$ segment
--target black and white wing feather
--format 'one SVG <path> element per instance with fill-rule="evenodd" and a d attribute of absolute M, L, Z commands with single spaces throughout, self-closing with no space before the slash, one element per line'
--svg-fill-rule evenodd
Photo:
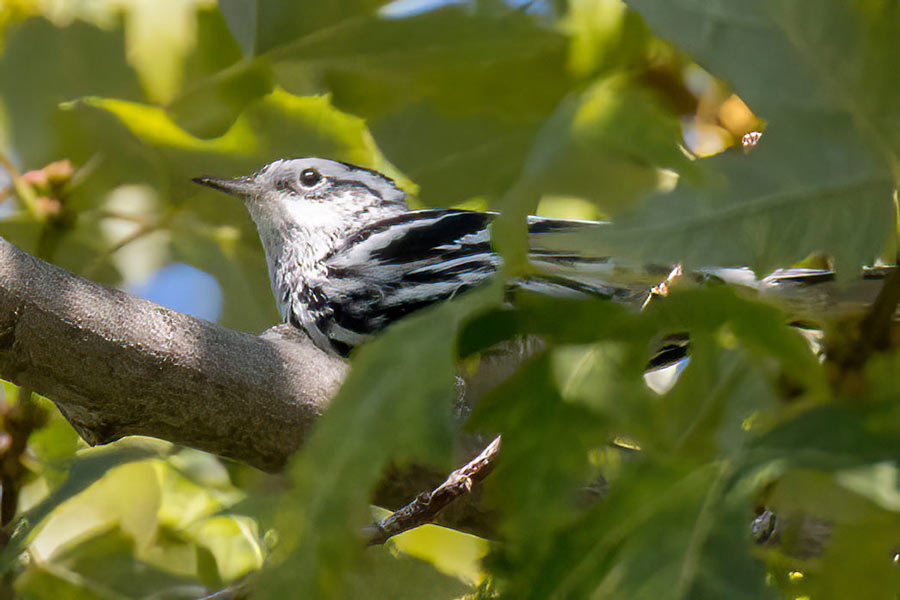
<path fill-rule="evenodd" d="M 318 276 L 307 278 L 288 314 L 295 323 L 308 331 L 318 344 L 344 355 L 396 320 L 432 304 L 449 299 L 490 279 L 502 265 L 502 258 L 491 248 L 490 227 L 494 213 L 458 210 L 424 210 L 406 212 L 365 225 L 346 238 L 323 259 Z M 511 290 L 521 289 L 554 296 L 589 296 L 628 300 L 646 296 L 648 290 L 662 279 L 669 269 L 616 264 L 610 259 L 571 250 L 571 240 L 585 234 L 584 228 L 604 227 L 602 223 L 529 217 L 529 259 L 539 272 L 508 283 Z M 748 269 L 701 269 L 690 276 L 703 280 L 710 278 L 734 285 L 749 286 L 761 292 L 785 294 L 834 277 L 832 272 L 815 269 L 788 269 L 757 280 Z M 674 336 L 660 350 L 650 366 L 669 364 L 685 356 L 687 339 Z"/>
<path fill-rule="evenodd" d="M 459 210 L 424 210 L 408 212 L 369 224 L 348 237 L 325 258 L 321 277 L 308 279 L 302 296 L 305 328 L 322 341 L 326 339 L 334 350 L 344 356 L 354 347 L 399 318 L 437 302 L 447 300 L 488 280 L 501 267 L 502 259 L 491 248 L 489 226 L 495 215 L 491 213 Z M 603 259 L 586 259 L 570 252 L 556 251 L 535 243 L 532 249 L 532 260 L 548 273 L 513 282 L 511 286 L 547 294 L 616 296 L 622 291 L 594 278 L 552 274 L 556 270 L 576 274 L 584 265 L 603 264 Z M 533 218 L 529 224 L 533 241 L 541 240 L 541 235 L 586 224 L 580 222 Z"/>

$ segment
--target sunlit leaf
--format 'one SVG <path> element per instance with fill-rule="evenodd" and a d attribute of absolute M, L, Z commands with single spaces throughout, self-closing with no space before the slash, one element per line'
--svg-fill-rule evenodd
<path fill-rule="evenodd" d="M 454 576 L 469 585 L 479 585 L 486 575 L 481 563 L 489 548 L 489 540 L 441 526 L 428 524 L 420 526 L 391 538 L 390 546 L 402 553 L 428 562 L 444 574 Z M 378 510 L 375 519 L 383 519 L 390 511 Z"/>
<path fill-rule="evenodd" d="M 10 33 L 0 60 L 0 92 L 7 109 L 13 117 L 9 121 L 16 150 L 28 168 L 38 168 L 51 161 L 67 157 L 60 152 L 67 130 L 59 128 L 57 104 L 91 94 L 139 101 L 143 96 L 135 74 L 125 60 L 123 35 L 121 31 L 103 31 L 79 21 L 59 29 L 43 19 L 35 18 L 19 25 Z"/>
<path fill-rule="evenodd" d="M 67 479 L 47 497 L 18 518 L 11 540 L 0 555 L 0 570 L 5 572 L 12 566 L 16 556 L 21 550 L 32 531 L 44 521 L 54 509 L 83 491 L 100 479 L 112 468 L 132 462 L 160 456 L 160 445 L 134 444 L 124 444 L 111 448 L 91 451 L 73 461 Z"/>
<path fill-rule="evenodd" d="M 170 597 L 180 597 L 188 590 L 195 596 L 205 593 L 205 589 L 184 573 L 173 573 L 135 557 L 133 553 L 133 541 L 117 529 L 111 529 L 87 540 L 64 553 L 58 564 L 36 565 L 22 580 L 23 596 L 35 598 L 58 597 L 98 598 L 125 597 L 132 594 L 144 597 L 159 594 Z"/>
<path fill-rule="evenodd" d="M 760 273 L 798 261 L 813 250 L 831 253 L 839 265 L 852 271 L 859 264 L 872 261 L 886 240 L 891 221 L 891 169 L 896 175 L 897 155 L 896 139 L 900 85 L 890 74 L 897 51 L 897 7 L 889 2 L 870 6 L 871 10 L 839 0 L 824 3 L 668 2 L 635 0 L 631 3 L 661 35 L 672 38 L 712 73 L 728 81 L 755 112 L 768 122 L 766 134 L 750 157 L 733 154 L 706 161 L 707 166 L 719 174 L 713 185 L 700 188 L 682 185 L 673 193 L 654 199 L 630 217 L 621 219 L 609 247 L 651 260 L 682 261 L 692 265 L 750 265 Z"/>
<path fill-rule="evenodd" d="M 197 43 L 185 61 L 185 82 L 178 94 L 167 104 L 167 111 L 180 126 L 198 137 L 215 137 L 223 134 L 249 103 L 271 91 L 273 83 L 268 65 L 258 61 L 243 61 L 237 42 L 231 36 L 219 10 L 204 10 L 197 13 Z"/>
<path fill-rule="evenodd" d="M 441 600 L 450 600 L 460 598 L 470 590 L 466 585 L 435 570 L 431 565 L 407 556 L 395 556 L 386 547 L 377 547 L 366 550 L 359 568 L 347 575 L 345 584 L 347 591 L 344 597 L 371 598 L 375 600 L 418 600 L 422 598 Z"/>
<path fill-rule="evenodd" d="M 158 0 L 154 3 L 134 2 L 125 3 L 126 50 L 129 61 L 137 71 L 148 97 L 157 102 L 167 102 L 176 92 L 180 85 L 184 67 L 184 59 L 196 41 L 196 7 L 204 0 Z"/>

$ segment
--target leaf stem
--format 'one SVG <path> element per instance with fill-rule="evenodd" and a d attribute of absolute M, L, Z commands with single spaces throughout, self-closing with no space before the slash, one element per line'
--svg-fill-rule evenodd
<path fill-rule="evenodd" d="M 109 257 L 126 246 L 150 234 L 167 227 L 178 209 L 171 209 L 158 220 L 149 222 L 144 218 L 110 212 L 104 212 L 99 216 L 126 220 L 139 225 L 138 229 L 96 255 L 92 261 L 80 272 L 83 277 L 90 279 Z"/>
<path fill-rule="evenodd" d="M 126 236 L 113 245 L 97 254 L 81 273 L 83 277 L 90 279 L 98 270 L 109 257 L 127 245 L 142 238 L 147 235 L 161 229 L 163 226 L 162 222 L 155 222 L 140 227 L 130 234 Z"/>

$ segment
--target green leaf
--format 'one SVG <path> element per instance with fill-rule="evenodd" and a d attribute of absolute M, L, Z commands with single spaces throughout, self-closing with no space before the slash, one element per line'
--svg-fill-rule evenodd
<path fill-rule="evenodd" d="M 472 61 L 487 54 L 501 61 L 541 54 L 548 47 L 556 47 L 563 42 L 563 38 L 538 24 L 535 19 L 516 11 L 492 14 L 450 6 L 399 19 L 360 19 L 328 31 L 322 37 L 299 39 L 273 53 L 278 61 L 324 62 L 330 65 L 382 70 L 408 76 L 428 77 L 442 67 L 456 69 L 473 66 Z"/>
<path fill-rule="evenodd" d="M 652 331 L 649 319 L 642 319 L 623 304 L 597 299 L 554 298 L 537 294 L 521 293 L 514 296 L 513 307 L 505 306 L 476 317 L 464 327 L 460 335 L 460 357 L 466 357 L 478 351 L 486 349 L 499 342 L 512 339 L 520 335 L 535 335 L 557 343 L 584 344 L 603 339 L 628 340 L 638 345 L 649 341 Z"/>
<path fill-rule="evenodd" d="M 680 127 L 674 115 L 666 112 L 644 86 L 621 75 L 598 81 L 582 93 L 572 94 L 561 101 L 554 112 L 541 124 L 518 176 L 499 203 L 502 213 L 493 227 L 493 239 L 499 250 L 512 265 L 522 265 L 526 250 L 523 245 L 525 216 L 535 213 L 541 194 L 567 195 L 587 199 L 597 204 L 603 214 L 614 215 L 635 204 L 640 198 L 659 187 L 662 181 L 661 168 L 672 169 L 692 179 L 698 178 L 699 170 L 680 147 L 681 140 Z"/>
<path fill-rule="evenodd" d="M 391 538 L 389 547 L 400 553 L 428 562 L 441 572 L 453 576 L 470 585 L 476 585 L 483 581 L 486 575 L 481 561 L 489 550 L 490 541 L 480 537 L 438 525 L 426 524 L 397 535 Z M 389 515 L 391 511 L 376 508 L 373 512 L 374 520 L 380 520 Z"/>
<path fill-rule="evenodd" d="M 370 598 L 374 600 L 419 600 L 423 598 L 451 600 L 463 597 L 469 588 L 457 580 L 439 572 L 425 562 L 401 555 L 395 555 L 386 547 L 374 547 L 366 550 L 359 568 L 346 575 L 346 598 Z"/>
<path fill-rule="evenodd" d="M 476 408 L 467 425 L 470 429 L 502 433 L 503 439 L 497 464 L 484 490 L 501 509 L 500 529 L 507 542 L 492 559 L 501 573 L 526 573 L 537 567 L 550 549 L 552 534 L 560 527 L 572 521 L 579 512 L 577 505 L 589 480 L 588 451 L 604 443 L 609 435 L 602 420 L 582 406 L 564 402 L 555 386 L 551 360 L 544 354 L 529 361 L 512 377 L 490 393 Z M 513 587 L 509 594 L 521 598 L 526 590 Z"/>
<path fill-rule="evenodd" d="M 161 456 L 159 445 L 149 444 L 119 444 L 113 447 L 87 451 L 73 461 L 67 478 L 61 485 L 42 500 L 19 517 L 14 523 L 9 543 L 0 554 L 0 572 L 6 573 L 15 563 L 16 557 L 23 547 L 30 533 L 58 506 L 86 489 L 101 478 L 112 468 L 132 462 Z"/>
<path fill-rule="evenodd" d="M 218 515 L 195 522 L 182 536 L 193 541 L 198 553 L 197 576 L 203 578 L 203 569 L 208 569 L 208 575 L 220 577 L 226 581 L 231 581 L 248 573 L 257 571 L 263 567 L 264 551 L 261 539 L 258 534 L 256 522 L 248 517 L 235 515 L 235 516 Z M 199 560 L 203 555 L 203 562 Z"/>
<path fill-rule="evenodd" d="M 657 0 L 630 0 L 629 4 L 637 9 L 655 32 L 673 40 L 713 74 L 723 78 L 734 87 L 750 107 L 773 125 L 787 127 L 792 119 L 803 114 L 815 115 L 840 114 L 841 119 L 852 120 L 855 129 L 882 153 L 889 153 L 895 169 L 900 151 L 900 86 L 893 67 L 900 55 L 897 39 L 900 34 L 900 7 L 894 2 L 853 2 L 849 0 L 801 0 L 787 3 L 770 0 L 754 3 L 729 0 L 713 3 L 691 0 L 668 2 Z M 831 123 L 821 122 L 834 143 L 841 144 L 843 131 L 829 131 Z M 837 163 L 841 151 L 833 155 L 817 147 L 822 157 Z M 793 158 L 804 162 L 817 157 L 798 155 Z M 814 133 L 808 122 L 804 132 Z"/>
<path fill-rule="evenodd" d="M 219 173 L 226 169 L 232 170 L 227 175 L 247 174 L 269 161 L 296 154 L 296 148 L 303 147 L 305 154 L 336 157 L 389 172 L 390 167 L 379 154 L 362 120 L 335 110 L 325 97 L 297 97 L 278 89 L 251 105 L 223 136 L 207 140 L 196 138 L 176 125 L 161 109 L 114 99 L 90 97 L 68 106 L 78 116 L 93 110 L 105 111 L 120 121 L 143 146 L 153 160 L 163 166 L 169 194 L 201 191 L 190 182 L 190 177 L 204 172 Z M 182 200 L 176 196 L 172 201 Z"/>
<path fill-rule="evenodd" d="M 860 264 L 872 261 L 886 241 L 892 223 L 891 186 L 897 179 L 897 152 L 890 140 L 898 129 L 897 99 L 900 89 L 888 58 L 898 52 L 887 32 L 896 26 L 897 7 L 886 3 L 869 11 L 842 1 L 750 4 L 736 0 L 711 3 L 634 0 L 631 4 L 640 10 L 652 28 L 680 44 L 702 65 L 728 82 L 768 124 L 765 136 L 749 156 L 730 153 L 703 162 L 716 174 L 705 188 L 681 184 L 675 192 L 648 201 L 639 211 L 618 220 L 608 239 L 597 242 L 607 249 L 654 261 L 686 263 L 691 266 L 745 264 L 761 273 L 796 262 L 813 251 L 826 251 L 849 273 Z M 876 116 L 873 105 L 887 111 Z"/>
<path fill-rule="evenodd" d="M 194 44 L 196 37 L 196 0 L 159 0 L 151 4 L 140 2 L 123 2 L 126 39 L 126 55 L 130 63 L 136 70 L 148 97 L 154 101 L 162 103 L 171 99 L 177 91 L 182 81 L 184 60 Z"/>
<path fill-rule="evenodd" d="M 322 2 L 279 0 L 222 0 L 219 6 L 236 40 L 240 43 L 245 55 L 264 53 L 282 44 L 306 37 L 321 37 L 320 31 L 339 29 L 355 19 L 372 13 L 385 0 L 353 0 L 338 2 Z"/>
<path fill-rule="evenodd" d="M 518 177 L 539 124 L 531 122 L 505 122 L 487 115 L 445 115 L 424 101 L 413 104 L 372 123 L 373 135 L 378 139 L 386 154 L 420 186 L 422 201 L 428 206 L 450 206 L 474 197 L 496 198 L 503 194 L 511 183 Z"/>
<path fill-rule="evenodd" d="M 849 490 L 876 503 L 885 509 L 895 512 L 900 512 L 900 486 L 898 486 L 898 465 L 886 461 L 836 473 L 835 482 Z"/>
<path fill-rule="evenodd" d="M 27 168 L 38 168 L 53 160 L 68 157 L 63 148 L 72 141 L 64 139 L 69 132 L 59 124 L 58 104 L 85 95 L 100 95 L 139 101 L 143 96 L 136 75 L 125 60 L 123 35 L 121 31 L 104 31 L 77 20 L 66 27 L 56 27 L 44 19 L 34 18 L 20 25 L 8 35 L 0 62 L 0 93 L 8 111 L 13 145 Z M 83 144 L 89 140 L 83 138 L 76 141 Z"/>
<path fill-rule="evenodd" d="M 606 235 L 584 242 L 596 251 L 660 263 L 682 262 L 687 268 L 716 265 L 747 265 L 761 275 L 796 262 L 815 251 L 827 251 L 846 274 L 853 274 L 859 265 L 872 262 L 886 240 L 892 224 L 891 182 L 888 170 L 872 157 L 870 149 L 858 144 L 844 123 L 822 115 L 804 122 L 781 129 L 771 126 L 757 149 L 748 156 L 729 153 L 703 161 L 715 183 L 705 189 L 681 184 L 675 192 L 653 198 L 632 213 L 621 215 Z"/>
<path fill-rule="evenodd" d="M 54 468 L 58 467 L 60 462 L 69 460 L 74 456 L 79 443 L 79 437 L 72 427 L 59 412 L 53 410 L 53 404 L 44 397 L 36 396 L 41 406 L 49 412 L 48 422 L 29 436 L 28 443 L 29 449 L 35 453 L 42 464 Z"/>
<path fill-rule="evenodd" d="M 49 597 L 98 599 L 144 597 L 159 593 L 163 597 L 175 598 L 182 597 L 187 586 L 193 586 L 193 596 L 202 592 L 203 588 L 191 577 L 166 571 L 153 564 L 143 561 L 134 556 L 134 542 L 118 528 L 112 528 L 61 552 L 58 559 L 47 565 L 34 565 L 17 583 L 17 589 L 24 598 L 45 598 Z"/>
<path fill-rule="evenodd" d="M 260 6 L 256 1 L 230 0 L 220 0 L 218 7 L 228 26 L 235 41 L 239 44 L 244 56 L 252 56 L 256 49 L 256 38 L 258 23 L 258 10 Z"/>
<path fill-rule="evenodd" d="M 197 43 L 185 61 L 185 82 L 179 93 L 166 104 L 167 112 L 178 125 L 199 138 L 219 137 L 228 129 L 248 104 L 270 92 L 273 86 L 271 71 L 267 64 L 261 61 L 250 61 L 242 60 L 240 48 L 229 32 L 221 13 L 217 10 L 202 10 L 197 13 Z"/>
<path fill-rule="evenodd" d="M 751 447 L 758 463 L 765 459 L 779 458 L 791 466 L 824 470 L 847 468 L 884 460 L 891 460 L 900 454 L 900 422 L 897 411 L 893 406 L 857 407 L 845 405 L 830 405 L 809 410 L 771 430 L 754 441 Z"/>
<path fill-rule="evenodd" d="M 763 369 L 756 368 L 745 353 L 719 350 L 709 335 L 698 334 L 691 337 L 690 363 L 680 376 L 674 388 L 649 406 L 638 427 L 648 427 L 643 431 L 637 427 L 635 433 L 644 449 L 663 453 L 670 452 L 685 456 L 695 456 L 702 460 L 713 460 L 718 456 L 732 456 L 741 451 L 751 435 L 747 424 L 751 418 L 770 414 L 777 406 L 776 397 Z"/>
<path fill-rule="evenodd" d="M 639 460 L 625 466 L 625 472 L 611 484 L 609 495 L 578 520 L 558 533 L 542 562 L 531 569 L 517 572 L 516 589 L 523 590 L 522 598 L 582 598 L 587 597 L 626 598 L 768 598 L 759 566 L 752 563 L 742 514 L 746 514 L 750 489 L 730 490 L 730 463 L 685 464 L 673 458 L 656 461 Z"/>
<path fill-rule="evenodd" d="M 569 65 L 574 72 L 588 74 L 607 69 L 614 70 L 621 67 L 639 64 L 643 58 L 646 46 L 650 33 L 647 27 L 636 13 L 627 10 L 625 3 L 608 0 L 575 0 L 568 3 L 566 15 L 561 19 L 560 24 L 566 31 L 570 40 Z"/>
<path fill-rule="evenodd" d="M 900 529 L 900 513 L 883 508 L 837 484 L 833 475 L 810 471 L 788 471 L 774 484 L 766 502 L 783 522 L 780 548 L 769 552 L 767 557 L 777 568 L 803 572 L 803 578 L 789 587 L 790 592 L 827 600 L 851 597 L 893 598 L 900 587 L 900 573 L 893 558 L 897 551 L 897 533 Z"/>
<path fill-rule="evenodd" d="M 728 337 L 732 336 L 758 357 L 771 357 L 778 361 L 783 371 L 794 381 L 802 383 L 808 392 L 815 395 L 825 393 L 824 372 L 808 345 L 797 329 L 788 325 L 789 319 L 780 309 L 770 304 L 743 297 L 727 286 L 713 286 L 703 289 L 674 290 L 667 297 L 649 305 L 647 315 L 664 333 L 716 334 L 722 336 L 721 342 L 729 343 Z"/>
<path fill-rule="evenodd" d="M 360 20 L 322 36 L 278 49 L 274 54 L 277 79 L 290 90 L 325 84 L 333 94 L 336 106 L 367 117 L 380 144 L 391 159 L 421 186 L 423 200 L 431 206 L 447 206 L 475 196 L 499 197 L 519 175 L 533 138 L 544 118 L 552 112 L 573 83 L 565 69 L 565 40 L 559 34 L 514 10 L 491 14 L 454 7 L 445 7 L 407 18 Z"/>
<path fill-rule="evenodd" d="M 676 117 L 664 109 L 648 89 L 622 74 L 599 80 L 573 99 L 575 103 L 547 122 L 543 131 L 536 139 L 522 177 L 530 183 L 536 183 L 544 193 L 576 196 L 594 200 L 606 214 L 614 215 L 660 184 L 660 168 L 670 169 L 695 179 L 700 170 L 680 147 L 681 137 L 680 125 Z"/>
<path fill-rule="evenodd" d="M 279 556 L 284 562 L 267 572 L 264 587 L 269 597 L 283 597 L 287 590 L 303 589 L 308 598 L 342 597 L 342 573 L 360 556 L 359 530 L 370 521 L 368 506 L 369 491 L 388 460 L 441 462 L 446 468 L 451 444 L 451 411 L 455 398 L 455 336 L 460 320 L 499 301 L 500 286 L 491 286 L 398 322 L 373 341 L 361 348 L 354 358 L 353 369 L 312 436 L 289 469 L 296 490 L 284 496 L 278 516 Z"/>

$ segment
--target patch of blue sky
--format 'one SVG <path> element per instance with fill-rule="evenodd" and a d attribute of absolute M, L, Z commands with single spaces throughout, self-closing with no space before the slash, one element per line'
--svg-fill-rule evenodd
<path fill-rule="evenodd" d="M 0 196 L 0 219 L 7 217 L 15 213 L 17 209 L 15 202 L 11 195 L 11 190 L 9 190 L 12 183 L 10 175 L 0 167 L 0 190 L 9 191 L 10 195 L 4 196 Z M 9 157 L 10 159 L 15 161 L 14 157 Z"/>
<path fill-rule="evenodd" d="M 380 9 L 379 13 L 383 18 L 394 19 L 407 18 L 434 10 L 441 7 L 450 6 L 475 4 L 475 0 L 396 0 L 387 4 Z M 541 14 L 546 13 L 550 8 L 548 2 L 540 0 L 502 0 L 499 4 L 505 4 L 511 8 Z"/>
<path fill-rule="evenodd" d="M 468 0 L 396 0 L 381 8 L 379 13 L 382 17 L 392 19 L 400 19 L 413 16 L 427 12 L 443 6 L 469 4 Z"/>
<path fill-rule="evenodd" d="M 129 286 L 129 292 L 174 310 L 212 321 L 216 321 L 221 314 L 223 305 L 223 297 L 219 283 L 212 275 L 183 263 L 171 263 L 157 270 L 146 282 Z"/>

